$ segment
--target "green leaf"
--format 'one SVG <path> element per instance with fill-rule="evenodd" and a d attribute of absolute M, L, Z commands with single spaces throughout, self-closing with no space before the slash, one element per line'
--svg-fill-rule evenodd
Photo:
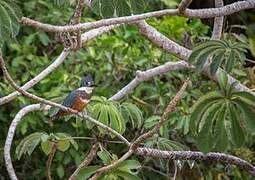
<path fill-rule="evenodd" d="M 224 56 L 225 52 L 223 51 L 219 52 L 218 51 L 218 55 L 217 53 L 213 58 L 212 63 L 210 65 L 210 74 L 213 75 L 216 73 L 220 65 L 224 59 Z"/>
<path fill-rule="evenodd" d="M 203 125 L 198 133 L 197 140 L 198 147 L 201 151 L 205 152 L 209 152 L 213 147 L 214 141 L 213 137 L 212 128 L 214 122 L 217 116 L 219 108 L 220 107 L 222 103 L 220 102 L 217 103 L 209 107 L 208 108 L 205 112 L 203 116 L 201 121 L 204 122 Z"/>
<path fill-rule="evenodd" d="M 235 55 L 233 51 L 231 51 L 227 59 L 226 58 L 225 68 L 227 72 L 230 72 L 232 69 L 235 63 Z"/>
<path fill-rule="evenodd" d="M 47 46 L 48 45 L 50 41 L 48 36 L 45 32 L 42 32 L 38 33 L 38 36 L 41 43 L 45 46 Z"/>
<path fill-rule="evenodd" d="M 58 177 L 62 179 L 64 177 L 65 173 L 65 172 L 64 168 L 62 164 L 59 164 L 57 167 L 57 171 L 56 169 Z"/>
<path fill-rule="evenodd" d="M 226 86 L 228 83 L 228 77 L 226 72 L 225 71 L 221 71 L 219 74 L 219 77 L 218 82 L 221 90 L 225 90 Z"/>
<path fill-rule="evenodd" d="M 237 99 L 233 100 L 240 109 L 242 113 L 242 117 L 244 124 L 246 128 L 246 129 L 250 131 L 250 133 L 254 134 L 255 130 L 255 112 L 254 108 L 252 108 L 248 106 L 247 105 L 247 104 L 242 101 L 241 101 Z"/>
<path fill-rule="evenodd" d="M 195 64 L 199 56 L 201 56 L 201 53 L 203 53 L 205 49 L 209 48 L 209 47 L 214 49 L 218 49 L 222 48 L 222 44 L 217 41 L 207 41 L 205 42 L 200 44 L 193 49 L 191 55 L 189 57 L 189 62 L 192 62 L 190 63 Z"/>
<path fill-rule="evenodd" d="M 58 143 L 57 144 L 57 149 L 63 152 L 64 152 L 70 148 L 70 140 L 68 139 L 72 138 L 71 136 L 65 133 L 56 133 L 55 136 L 60 139 L 57 139 Z"/>
<path fill-rule="evenodd" d="M 241 92 L 234 92 L 233 95 L 234 99 L 235 97 L 238 98 L 242 101 L 248 105 L 253 107 L 254 109 L 255 107 L 255 96 L 248 92 L 244 92 L 245 91 Z"/>
<path fill-rule="evenodd" d="M 177 151 L 181 151 L 187 149 L 185 146 L 177 142 L 164 138 L 157 138 L 155 141 L 156 145 L 157 143 L 157 148 L 159 148 L 161 150 L 173 151 L 173 150 Z"/>
<path fill-rule="evenodd" d="M 113 0 L 104 0 L 102 1 L 101 2 L 101 15 L 105 18 L 113 17 L 115 9 L 114 11 L 114 7 Z"/>
<path fill-rule="evenodd" d="M 229 108 L 229 112 L 231 119 L 231 129 L 230 127 L 231 137 L 232 143 L 237 147 L 241 147 L 244 143 L 245 142 L 245 138 L 244 131 L 241 125 L 239 120 L 241 119 L 239 112 L 238 114 L 238 109 L 235 108 L 234 105 L 231 104 Z"/>
<path fill-rule="evenodd" d="M 47 155 L 49 155 L 49 154 L 51 150 L 51 148 L 53 144 L 50 140 L 46 140 L 48 141 L 41 142 L 41 147 L 43 152 Z"/>
<path fill-rule="evenodd" d="M 140 128 L 142 124 L 142 113 L 139 108 L 135 105 L 131 103 L 123 103 L 121 106 L 121 107 L 120 111 L 125 121 L 131 122 L 132 128 Z"/>
<path fill-rule="evenodd" d="M 228 138 L 226 130 L 225 120 L 227 112 L 226 107 L 223 106 L 218 114 L 216 122 L 215 133 L 215 150 L 220 151 L 225 151 L 227 149 L 228 145 Z"/>
<path fill-rule="evenodd" d="M 190 129 L 193 134 L 196 134 L 199 122 L 201 119 L 205 111 L 213 104 L 223 98 L 222 94 L 221 93 L 217 91 L 213 91 L 203 96 L 194 104 L 192 109 L 193 109 L 191 114 L 190 121 Z"/>
<path fill-rule="evenodd" d="M 70 145 L 70 144 L 69 140 L 60 140 L 57 145 L 57 149 L 63 152 L 64 152 L 69 149 Z"/>
<path fill-rule="evenodd" d="M 103 161 L 104 165 L 110 164 L 112 160 L 111 161 L 111 156 L 109 152 L 107 151 L 103 151 L 105 150 L 97 152 L 97 154 L 102 161 Z"/>
<path fill-rule="evenodd" d="M 145 6 L 145 1 L 143 0 L 130 0 L 131 8 L 131 9 L 133 13 L 134 14 L 138 14 L 143 13 Z"/>
<path fill-rule="evenodd" d="M 94 166 L 89 166 L 81 169 L 77 177 L 78 180 L 85 180 L 87 179 L 93 174 L 101 167 L 96 165 Z"/>
<path fill-rule="evenodd" d="M 137 175 L 129 173 L 124 171 L 117 170 L 112 173 L 112 174 L 116 176 L 121 177 L 121 179 L 128 180 L 140 180 L 142 179 L 137 176 Z M 107 177 L 106 179 L 108 179 Z M 118 177 L 117 179 L 119 179 Z"/>
<path fill-rule="evenodd" d="M 6 9 L 0 4 L 0 23 L 1 21 L 0 28 L 0 38 L 4 40 L 8 40 L 6 39 L 10 38 L 10 32 L 12 32 L 11 25 L 11 20 Z"/>
<path fill-rule="evenodd" d="M 154 116 L 156 115 L 152 116 L 145 120 L 144 127 L 145 129 L 149 129 L 153 127 L 153 126 L 159 122 L 160 118 L 160 116 Z"/>
<path fill-rule="evenodd" d="M 129 5 L 127 1 L 125 0 L 115 0 L 116 10 L 115 8 L 117 16 L 127 16 L 131 14 L 130 6 Z"/>
<path fill-rule="evenodd" d="M 40 143 L 42 134 L 43 134 L 45 133 L 37 132 L 32 134 L 31 134 L 23 139 L 19 144 L 16 149 L 16 151 L 15 151 L 18 158 L 19 159 L 21 158 L 22 154 L 28 153 L 30 156 L 32 153 L 39 143 Z"/>
<path fill-rule="evenodd" d="M 133 173 L 132 170 L 136 170 L 140 168 L 141 166 L 140 162 L 135 160 L 126 160 L 122 162 L 118 168 L 118 170 L 127 172 L 132 174 Z"/>

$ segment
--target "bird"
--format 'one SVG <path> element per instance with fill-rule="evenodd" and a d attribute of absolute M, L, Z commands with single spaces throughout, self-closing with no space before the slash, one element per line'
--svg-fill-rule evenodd
<path fill-rule="evenodd" d="M 81 112 L 87 105 L 89 103 L 92 96 L 92 93 L 95 86 L 93 79 L 91 74 L 86 74 L 88 75 L 85 75 L 81 82 L 81 83 L 80 87 L 74 90 L 70 93 L 67 95 L 62 104 L 63 106 L 71 108 L 79 112 Z M 61 109 L 59 109 L 53 117 L 52 115 L 51 121 L 52 121 L 60 117 L 71 114 L 71 112 L 68 112 Z"/>

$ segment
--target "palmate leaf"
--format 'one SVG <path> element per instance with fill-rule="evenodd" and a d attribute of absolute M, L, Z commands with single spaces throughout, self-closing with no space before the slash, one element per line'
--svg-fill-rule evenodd
<path fill-rule="evenodd" d="M 212 57 L 212 62 L 210 65 L 210 72 L 213 76 L 217 71 L 219 67 L 219 66 L 224 64 L 225 70 L 229 73 L 237 62 L 241 62 L 242 63 L 245 59 L 245 51 L 246 53 L 248 46 L 241 42 L 232 42 L 224 40 L 210 40 L 200 44 L 194 48 L 189 58 L 190 62 L 195 65 L 198 70 L 202 70 L 204 68 L 203 67 L 210 57 Z"/>
<path fill-rule="evenodd" d="M 234 101 L 238 108 L 241 110 L 242 116 L 241 115 L 244 124 L 246 128 L 250 133 L 255 134 L 254 131 L 255 133 L 255 109 L 249 106 L 249 105 L 242 101 L 238 99 L 235 99 Z"/>
<path fill-rule="evenodd" d="M 93 97 L 92 101 L 94 101 L 94 103 L 92 106 L 92 111 L 91 113 L 92 117 L 96 119 L 102 123 L 112 128 L 117 131 L 117 132 L 122 133 L 125 131 L 126 126 L 125 122 L 121 113 L 118 109 L 116 103 L 112 101 L 108 101 L 105 97 Z M 107 132 L 104 129 L 100 128 L 98 128 L 101 133 L 104 134 Z M 112 134 L 110 135 L 113 137 L 114 137 Z"/>
<path fill-rule="evenodd" d="M 132 126 L 132 128 L 140 128 L 142 124 L 142 113 L 138 107 L 134 104 L 130 103 L 122 103 L 120 107 L 120 111 L 123 117 L 126 122 L 130 122 Z"/>
<path fill-rule="evenodd" d="M 227 104 L 225 104 L 225 106 L 223 105 L 218 112 L 218 115 L 216 121 L 215 134 L 213 139 L 214 139 L 215 144 L 214 145 L 214 150 L 217 151 L 225 151 L 228 147 L 228 138 L 226 128 L 225 121 L 226 115 L 227 117 L 227 112 L 226 107 L 227 109 Z"/>
<path fill-rule="evenodd" d="M 215 74 L 217 71 L 222 61 L 224 61 L 225 55 L 224 57 L 225 53 L 224 50 L 220 50 L 217 55 L 216 53 L 213 58 L 213 60 L 210 66 L 210 74 Z"/>
<path fill-rule="evenodd" d="M 243 127 L 241 125 L 239 119 L 238 121 L 239 116 L 238 113 L 235 108 L 234 105 L 230 104 L 229 109 L 228 108 L 229 112 L 231 121 L 232 119 L 231 123 L 231 127 L 230 130 L 231 140 L 234 145 L 238 147 L 240 147 L 244 144 L 245 138 Z"/>
<path fill-rule="evenodd" d="M 213 146 L 214 142 L 214 136 L 213 138 L 212 128 L 213 124 L 217 117 L 218 113 L 218 109 L 220 109 L 222 103 L 220 102 L 219 102 L 210 106 L 204 113 L 202 117 L 201 122 L 203 123 L 202 126 L 200 125 L 201 124 L 197 125 L 202 127 L 198 128 L 200 129 L 197 136 L 197 140 L 198 148 L 204 152 L 209 152 Z"/>
<path fill-rule="evenodd" d="M 196 135 L 199 123 L 199 122 L 202 118 L 203 115 L 208 108 L 213 104 L 224 97 L 222 95 L 221 93 L 217 91 L 214 91 L 209 93 L 204 96 L 201 97 L 194 105 L 192 109 L 193 109 L 190 119 L 190 129 L 192 133 Z"/>
<path fill-rule="evenodd" d="M 19 26 L 20 28 L 18 21 L 22 16 L 22 14 L 20 8 L 16 5 L 15 1 L 11 0 L 3 0 L 1 1 L 0 2 L 0 40 L 1 38 L 0 44 L 1 42 L 0 46 L 2 46 L 4 42 L 14 37 L 18 34 L 19 30 Z"/>
<path fill-rule="evenodd" d="M 188 148 L 183 145 L 177 142 L 164 138 L 157 138 L 154 140 L 154 144 L 156 144 L 158 149 L 162 150 L 173 151 L 173 150 L 177 151 L 188 150 L 186 149 Z"/>
<path fill-rule="evenodd" d="M 229 145 L 232 145 L 236 147 L 239 147 L 243 145 L 245 140 L 245 130 L 248 130 L 249 133 L 254 134 L 255 130 L 255 97 L 248 92 L 235 92 L 234 88 L 235 84 L 228 84 L 228 77 L 226 73 L 221 73 L 219 79 L 220 91 L 211 92 L 201 97 L 196 103 L 193 108 L 190 120 L 190 124 L 191 130 L 196 137 L 198 147 L 203 151 L 207 152 L 212 150 L 217 151 L 224 151 L 228 149 Z M 217 97 L 219 98 L 212 98 Z"/>

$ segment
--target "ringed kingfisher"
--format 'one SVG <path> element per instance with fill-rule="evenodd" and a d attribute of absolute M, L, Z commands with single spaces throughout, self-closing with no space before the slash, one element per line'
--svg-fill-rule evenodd
<path fill-rule="evenodd" d="M 94 88 L 94 83 L 91 74 L 88 74 L 82 79 L 81 84 L 79 88 L 74 90 L 68 95 L 67 96 L 62 104 L 62 105 L 76 110 L 80 112 L 81 111 L 84 109 L 89 102 L 92 95 L 92 92 Z M 54 120 L 60 117 L 71 114 L 72 113 L 64 111 L 60 109 L 59 109 L 55 115 L 50 119 L 53 120 Z"/>

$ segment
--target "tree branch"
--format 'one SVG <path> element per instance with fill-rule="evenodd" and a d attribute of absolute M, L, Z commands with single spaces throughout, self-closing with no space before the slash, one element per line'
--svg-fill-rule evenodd
<path fill-rule="evenodd" d="M 95 157 L 96 157 L 99 146 L 99 143 L 95 143 L 91 148 L 90 151 L 84 160 L 73 173 L 69 178 L 69 180 L 75 180 L 81 169 L 87 166 L 92 162 Z"/>
<path fill-rule="evenodd" d="M 50 153 L 48 157 L 48 159 L 46 163 L 47 173 L 48 180 L 52 180 L 51 173 L 51 165 L 57 149 L 57 142 L 53 142 L 51 148 Z"/>
<path fill-rule="evenodd" d="M 214 24 L 213 28 L 212 39 L 220 39 L 222 34 L 223 24 L 224 20 L 224 16 L 220 16 L 222 17 L 215 17 L 214 20 Z M 216 8 L 224 6 L 224 4 L 223 0 L 215 0 L 215 7 L 218 7 Z"/>
<path fill-rule="evenodd" d="M 252 175 L 255 176 L 255 166 L 254 166 L 246 161 L 234 156 L 225 154 L 223 153 L 216 153 L 212 152 L 205 154 L 201 152 L 191 151 L 164 151 L 156 149 L 148 148 L 137 148 L 135 152 L 133 152 L 137 155 L 143 156 L 143 157 L 147 156 L 151 157 L 167 159 L 176 160 L 197 160 L 210 161 L 214 161 L 231 164 L 231 165 L 235 165 L 240 168 L 243 169 L 248 172 Z"/>
<path fill-rule="evenodd" d="M 22 18 L 20 22 L 24 25 L 29 26 L 43 30 L 49 32 L 72 32 L 80 30 L 86 30 L 99 27 L 117 24 L 129 23 L 153 17 L 158 17 L 166 15 L 180 15 L 179 10 L 177 9 L 165 9 L 167 10 L 163 10 L 152 12 L 136 15 L 121 17 L 105 19 L 93 22 L 82 23 L 80 24 L 75 25 L 57 26 L 43 23 L 24 17 Z M 245 1 L 239 1 L 225 6 L 220 8 L 211 8 L 196 10 L 186 9 L 183 13 L 183 15 L 188 17 L 207 18 L 217 17 L 222 16 L 229 15 L 242 10 L 255 8 L 255 1 L 253 0 L 249 0 Z"/>
<path fill-rule="evenodd" d="M 93 177 L 89 179 L 92 180 L 96 180 L 101 174 L 109 171 L 117 167 L 118 166 L 124 161 L 128 158 L 133 154 L 133 150 L 132 149 L 128 149 L 130 150 L 126 152 L 121 158 L 116 161 L 115 161 L 111 164 L 107 166 L 105 166 L 97 170 L 96 173 L 92 176 Z"/>
<path fill-rule="evenodd" d="M 26 83 L 20 89 L 27 90 L 35 85 L 52 72 L 62 64 L 71 51 L 69 50 L 71 49 L 64 49 L 57 59 L 50 65 L 40 73 L 32 79 Z M 112 30 L 114 28 L 119 26 L 117 25 L 113 25 L 111 26 L 107 26 L 96 29 L 91 30 L 81 35 L 82 43 L 85 43 L 99 36 Z M 6 96 L 0 98 L 0 105 L 2 105 L 9 102 L 19 95 L 21 94 L 17 91 L 14 92 Z"/>
<path fill-rule="evenodd" d="M 4 157 L 6 166 L 9 176 L 12 180 L 18 180 L 14 169 L 12 163 L 10 151 L 11 151 L 11 147 L 15 132 L 18 125 L 24 116 L 29 113 L 32 112 L 39 110 L 40 110 L 43 108 L 45 108 L 45 106 L 43 107 L 39 104 L 35 104 L 33 105 L 29 105 L 25 107 L 18 112 L 13 120 L 10 125 L 9 128 L 6 139 L 4 147 Z"/>
<path fill-rule="evenodd" d="M 178 8 L 180 14 L 184 14 L 182 13 L 187 9 L 190 4 L 191 4 L 192 0 L 182 0 L 179 5 Z"/>
<path fill-rule="evenodd" d="M 122 98 L 132 91 L 133 89 L 141 83 L 155 76 L 168 72 L 176 70 L 181 70 L 191 68 L 191 66 L 189 66 L 187 62 L 183 61 L 178 61 L 180 62 L 168 62 L 163 65 L 144 71 L 137 71 L 136 73 L 136 77 L 128 84 L 119 91 L 109 99 L 112 100 L 118 100 Z"/>

